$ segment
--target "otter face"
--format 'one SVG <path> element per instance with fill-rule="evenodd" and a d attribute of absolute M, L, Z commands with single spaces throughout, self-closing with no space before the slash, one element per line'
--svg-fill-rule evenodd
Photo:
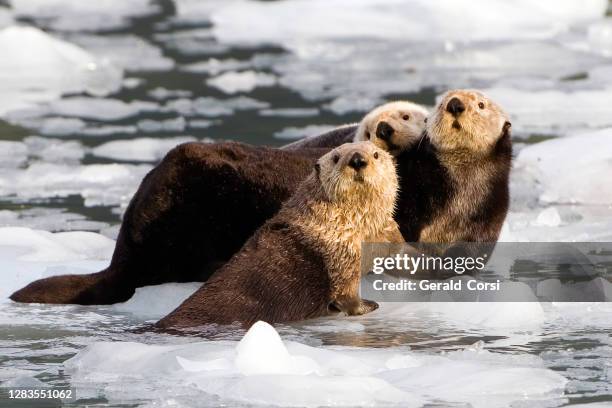
<path fill-rule="evenodd" d="M 414 103 L 405 101 L 396 101 L 379 106 L 367 114 L 360 123 L 355 136 L 354 141 L 370 141 L 380 148 L 389 152 L 394 155 L 398 155 L 400 152 L 409 147 L 419 140 L 425 127 L 426 119 L 428 115 L 428 111 L 423 107 Z"/>
<path fill-rule="evenodd" d="M 427 132 L 432 143 L 441 150 L 464 149 L 476 152 L 488 153 L 500 138 L 509 134 L 511 125 L 506 114 L 501 107 L 480 92 L 472 90 L 453 90 L 445 93 L 427 123 Z"/>
<path fill-rule="evenodd" d="M 324 190 L 330 201 L 335 201 L 359 198 L 365 199 L 372 194 L 388 195 L 394 199 L 396 194 L 398 184 L 395 166 L 392 156 L 384 150 L 369 142 L 345 143 L 344 144 L 327 153 L 318 160 L 315 168 Z"/>

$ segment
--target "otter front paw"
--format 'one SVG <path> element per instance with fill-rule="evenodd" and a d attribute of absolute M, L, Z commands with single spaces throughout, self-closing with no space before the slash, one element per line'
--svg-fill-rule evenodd
<path fill-rule="evenodd" d="M 360 299 L 360 301 L 356 309 L 351 312 L 353 313 L 346 313 L 350 316 L 355 315 L 361 315 L 369 313 L 379 308 L 379 304 L 377 302 L 365 299 Z"/>
<path fill-rule="evenodd" d="M 376 302 L 364 299 L 352 299 L 348 301 L 344 301 L 338 300 L 332 304 L 333 308 L 334 309 L 345 314 L 349 316 L 356 316 L 366 314 L 378 309 L 379 305 Z"/>

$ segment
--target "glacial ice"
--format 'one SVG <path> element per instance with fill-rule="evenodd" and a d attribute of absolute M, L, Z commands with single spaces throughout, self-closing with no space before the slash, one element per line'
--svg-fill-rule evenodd
<path fill-rule="evenodd" d="M 4 171 L 0 174 L 0 195 L 7 197 L 13 196 L 19 199 L 43 199 L 55 197 L 66 197 L 72 195 L 79 195 L 84 198 L 86 206 L 103 205 L 108 205 L 125 207 L 146 173 L 152 168 L 147 165 L 108 164 L 76 165 L 35 162 L 25 169 L 11 169 Z"/>
<path fill-rule="evenodd" d="M 208 79 L 206 83 L 210 86 L 217 88 L 227 94 L 233 94 L 241 92 L 249 92 L 258 87 L 267 87 L 275 85 L 277 81 L 276 77 L 273 75 L 265 73 L 252 71 L 244 71 L 242 72 L 227 72 L 213 78 Z"/>
<path fill-rule="evenodd" d="M 296 342 L 282 340 L 274 328 L 263 322 L 257 322 L 239 342 L 209 341 L 178 345 L 151 345 L 128 342 L 117 343 L 101 342 L 92 344 L 64 364 L 76 387 L 98 387 L 106 389 L 106 397 L 113 400 L 113 389 L 118 392 L 117 397 L 125 397 L 116 387 L 117 383 L 145 379 L 156 391 L 190 385 L 209 394 L 217 395 L 224 400 L 269 405 L 297 406 L 344 405 L 371 406 L 385 404 L 396 406 L 422 406 L 424 402 L 433 400 L 469 404 L 476 407 L 505 407 L 513 401 L 561 395 L 567 381 L 564 377 L 543 367 L 541 358 L 509 358 L 501 354 L 479 349 L 437 354 L 412 352 L 406 349 L 367 349 L 348 347 L 314 347 Z M 172 396 L 162 391 L 143 398 L 157 400 L 161 404 Z M 132 398 L 144 397 L 137 392 Z"/>
<path fill-rule="evenodd" d="M 295 127 L 288 127 L 281 130 L 275 133 L 273 137 L 280 139 L 295 140 L 310 136 L 318 135 L 334 129 L 337 126 L 329 125 L 309 125 L 301 128 Z"/>
<path fill-rule="evenodd" d="M 163 55 L 161 49 L 154 45 L 135 35 L 108 35 L 78 34 L 69 37 L 70 41 L 82 47 L 100 59 L 108 60 L 117 66 L 122 68 L 126 71 L 132 72 L 139 71 L 165 71 L 174 68 L 174 61 Z"/>
<path fill-rule="evenodd" d="M 65 93 L 86 91 L 92 94 L 103 95 L 116 91 L 121 86 L 122 70 L 105 61 L 100 60 L 77 46 L 55 38 L 36 28 L 24 26 L 10 26 L 0 30 L 0 47 L 3 51 L 3 57 L 0 61 L 0 116 L 4 116 L 9 111 L 33 106 L 37 103 L 55 100 Z"/>
<path fill-rule="evenodd" d="M 114 241 L 99 234 L 88 232 L 66 232 L 56 233 L 20 227 L 0 227 L 0 269 L 2 273 L 2 285 L 0 285 L 0 302 L 7 302 L 10 294 L 34 280 L 44 277 L 64 273 L 90 273 L 105 265 L 110 257 L 114 248 Z"/>
<path fill-rule="evenodd" d="M 119 140 L 107 142 L 92 149 L 93 156 L 103 157 L 126 161 L 134 161 L 153 162 L 162 159 L 169 150 L 179 144 L 194 141 L 197 139 L 187 136 L 183 137 L 167 138 L 141 138 L 126 140 Z"/>
<path fill-rule="evenodd" d="M 577 130 L 602 128 L 612 126 L 612 87 L 608 86 L 602 88 L 565 91 L 558 89 L 534 90 L 526 90 L 514 88 L 492 88 L 483 90 L 483 92 L 501 105 L 510 114 L 513 125 L 519 133 L 570 134 Z M 571 110 L 567 102 L 571 100 Z"/>
<path fill-rule="evenodd" d="M 40 24 L 56 30 L 65 31 L 100 31 L 116 29 L 126 26 L 131 18 L 144 16 L 152 14 L 159 10 L 158 6 L 148 0 L 132 0 L 128 2 L 121 0 L 100 0 L 92 1 L 70 0 L 9 0 L 16 16 L 34 19 Z"/>
<path fill-rule="evenodd" d="M 612 189 L 608 175 L 612 174 L 612 127 L 600 130 L 576 134 L 570 137 L 553 139 L 527 146 L 521 150 L 516 160 L 514 172 L 516 177 L 522 177 L 525 182 L 531 177 L 531 186 L 523 184 L 519 188 L 536 193 L 539 201 L 546 204 L 612 205 Z"/>
<path fill-rule="evenodd" d="M 212 10 L 210 18 L 214 24 L 213 29 L 215 35 L 221 42 L 246 43 L 279 43 L 292 49 L 297 49 L 296 43 L 326 39 L 367 38 L 419 41 L 459 41 L 520 39 L 549 37 L 565 30 L 571 25 L 592 20 L 602 16 L 607 8 L 606 0 L 591 0 L 578 4 L 570 0 L 558 1 L 549 0 L 539 2 L 535 5 L 527 0 L 514 2 L 474 0 L 433 2 L 414 0 L 407 3 L 394 0 L 380 1 L 374 4 L 366 0 L 344 0 L 331 3 L 321 0 L 298 0 L 291 2 L 258 2 L 243 0 L 223 3 Z M 456 17 L 460 9 L 461 18 Z M 464 30 L 467 25 L 471 30 Z"/>

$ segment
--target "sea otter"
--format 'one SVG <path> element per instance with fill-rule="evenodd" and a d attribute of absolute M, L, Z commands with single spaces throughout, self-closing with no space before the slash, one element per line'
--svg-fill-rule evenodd
<path fill-rule="evenodd" d="M 282 147 L 282 149 L 293 150 L 307 148 L 319 148 L 326 147 L 331 148 L 352 141 L 364 141 L 368 140 L 394 155 L 411 146 L 420 139 L 423 131 L 428 113 L 427 108 L 409 101 L 392 101 L 377 107 L 371 111 L 357 124 L 341 126 L 331 131 L 318 136 L 305 138 Z"/>
<path fill-rule="evenodd" d="M 327 315 L 334 311 L 343 312 L 347 315 L 361 315 L 379 307 L 375 302 L 359 299 L 361 242 L 382 235 L 389 229 L 398 230 L 393 217 L 398 182 L 392 156 L 368 141 L 342 145 L 319 158 L 311 172 L 275 216 L 265 222 L 235 255 L 224 265 L 197 291 L 176 309 L 156 324 L 157 328 L 192 328 L 212 323 L 227 324 L 238 322 L 247 327 L 259 320 L 274 323 L 300 320 Z"/>
<path fill-rule="evenodd" d="M 10 297 L 20 302 L 107 304 L 125 301 L 131 297 L 136 287 L 174 281 L 204 281 L 239 249 L 255 230 L 276 213 L 310 171 L 313 164 L 329 148 L 299 148 L 283 150 L 232 143 L 209 144 L 188 143 L 171 150 L 163 161 L 146 176 L 126 211 L 111 263 L 106 270 L 90 275 L 71 275 L 52 277 L 33 282 Z M 506 115 L 498 105 L 477 91 L 455 90 L 444 94 L 428 121 L 426 131 L 398 153 L 396 158 L 400 187 L 395 218 L 405 241 L 446 243 L 467 242 L 496 242 L 508 208 L 508 182 L 512 153 L 510 126 Z M 309 146 L 317 146 L 316 138 L 309 139 Z M 329 140 L 323 134 L 321 146 Z"/>

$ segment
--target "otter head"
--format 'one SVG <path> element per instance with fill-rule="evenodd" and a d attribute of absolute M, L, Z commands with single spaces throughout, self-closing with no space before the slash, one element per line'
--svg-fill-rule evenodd
<path fill-rule="evenodd" d="M 472 90 L 452 90 L 444 94 L 436 108 L 428 120 L 427 131 L 429 138 L 434 146 L 442 151 L 464 149 L 485 154 L 491 151 L 499 139 L 510 134 L 511 125 L 507 115 L 500 106 L 480 92 Z"/>
<path fill-rule="evenodd" d="M 363 208 L 374 204 L 383 207 L 388 204 L 393 207 L 398 186 L 396 171 L 393 158 L 389 153 L 370 142 L 356 142 L 343 144 L 321 157 L 314 166 L 323 190 L 328 199 L 332 202 L 345 201 L 354 201 L 351 205 Z M 388 200 L 390 204 L 385 201 L 381 203 L 380 199 Z"/>
<path fill-rule="evenodd" d="M 354 141 L 370 141 L 382 149 L 386 150 L 394 155 L 398 155 L 400 152 L 409 147 L 419 140 L 425 127 L 426 119 L 428 115 L 428 111 L 423 107 L 414 103 L 405 101 L 395 101 L 379 106 L 367 114 L 361 121 L 355 135 Z"/>

